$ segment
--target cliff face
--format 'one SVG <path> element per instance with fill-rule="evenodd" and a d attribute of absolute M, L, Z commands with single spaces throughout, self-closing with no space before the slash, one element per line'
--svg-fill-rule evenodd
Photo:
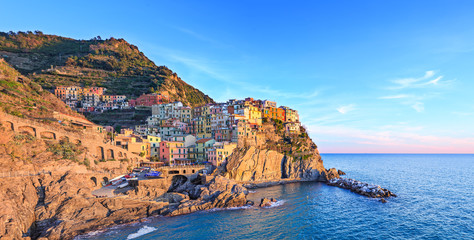
<path fill-rule="evenodd" d="M 225 176 L 229 178 L 244 182 L 255 182 L 276 181 L 284 179 L 291 180 L 325 181 L 326 181 L 326 171 L 320 158 L 301 160 L 297 160 L 292 157 L 288 157 L 283 154 L 273 150 L 261 149 L 252 146 L 247 148 L 236 150 L 228 160 L 226 167 L 226 172 Z"/>
<path fill-rule="evenodd" d="M 244 182 L 263 182 L 285 180 L 328 181 L 328 176 L 316 146 L 306 133 L 305 129 L 301 126 L 300 133 L 296 134 L 290 134 L 286 132 L 279 121 L 271 121 L 263 124 L 261 132 L 257 134 L 254 141 L 243 141 L 240 148 L 237 148 L 229 158 L 225 166 L 224 175 L 229 178 Z"/>

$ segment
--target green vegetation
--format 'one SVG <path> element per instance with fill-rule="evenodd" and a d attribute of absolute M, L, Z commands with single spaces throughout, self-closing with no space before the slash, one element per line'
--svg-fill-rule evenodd
<path fill-rule="evenodd" d="M 4 59 L 0 58 L 0 109 L 12 115 L 23 118 L 29 117 L 42 118 L 51 117 L 54 110 L 70 114 L 75 114 L 70 110 L 68 111 L 63 103 L 49 92 L 44 90 L 40 85 L 32 81 L 28 78 L 22 75 L 8 64 Z"/>
<path fill-rule="evenodd" d="M 275 130 L 275 134 L 280 137 L 278 141 L 267 140 L 266 145 L 267 149 L 274 150 L 280 152 L 284 154 L 288 157 L 292 157 L 294 161 L 304 161 L 309 159 L 315 156 L 316 151 L 317 147 L 314 143 L 309 137 L 304 128 L 301 128 L 299 134 L 290 134 L 286 132 L 284 124 L 281 120 L 273 119 L 266 119 L 264 124 L 271 124 Z"/>
<path fill-rule="evenodd" d="M 57 143 L 49 143 L 49 147 L 48 147 L 47 151 L 51 152 L 56 155 L 61 157 L 63 159 L 67 159 L 75 161 L 77 161 L 77 156 L 81 154 L 82 152 L 78 145 L 65 141 L 61 141 Z"/>
<path fill-rule="evenodd" d="M 37 139 L 35 137 L 28 134 L 16 134 L 13 138 L 13 140 L 16 145 L 20 145 L 24 143 L 31 143 Z"/>
<path fill-rule="evenodd" d="M 150 60 L 135 46 L 122 39 L 111 38 L 103 40 L 99 37 L 88 40 L 78 40 L 52 35 L 47 35 L 35 30 L 35 32 L 0 33 L 0 50 L 8 53 L 5 59 L 13 64 L 21 73 L 25 74 L 46 89 L 51 89 L 55 86 L 62 85 L 71 85 L 87 87 L 94 86 L 107 87 L 108 93 L 125 95 L 129 98 L 135 98 L 144 93 L 162 93 L 170 95 L 170 100 L 175 101 L 177 100 L 192 106 L 213 102 L 211 98 L 183 81 L 172 71 L 165 66 L 157 66 Z M 24 60 L 34 64 L 17 64 Z"/>

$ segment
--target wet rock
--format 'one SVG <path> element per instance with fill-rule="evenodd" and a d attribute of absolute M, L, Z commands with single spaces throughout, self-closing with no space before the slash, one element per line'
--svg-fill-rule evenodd
<path fill-rule="evenodd" d="M 271 206 L 272 201 L 270 199 L 266 198 L 262 198 L 260 203 L 259 206 L 260 207 L 267 207 Z"/>
<path fill-rule="evenodd" d="M 388 202 L 383 198 L 382 198 L 379 200 L 383 203 L 384 203 Z"/>
<path fill-rule="evenodd" d="M 338 174 L 341 175 L 346 175 L 346 173 L 341 170 L 338 170 Z"/>

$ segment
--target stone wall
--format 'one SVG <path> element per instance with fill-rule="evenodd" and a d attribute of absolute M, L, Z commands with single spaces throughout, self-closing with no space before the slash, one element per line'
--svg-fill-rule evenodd
<path fill-rule="evenodd" d="M 103 135 L 91 129 L 84 129 L 73 131 L 67 131 L 58 126 L 54 126 L 31 120 L 20 118 L 0 112 L 0 122 L 3 126 L 16 132 L 29 134 L 40 139 L 60 141 L 58 140 L 68 141 L 72 143 L 79 144 L 85 148 L 93 158 L 100 160 L 115 159 L 130 159 L 132 166 L 137 166 L 140 161 L 146 161 L 146 159 L 124 149 L 113 145 L 111 141 L 106 141 Z"/>

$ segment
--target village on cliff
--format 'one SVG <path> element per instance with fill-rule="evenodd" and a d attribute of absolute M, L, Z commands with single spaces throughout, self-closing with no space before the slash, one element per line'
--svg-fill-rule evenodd
<path fill-rule="evenodd" d="M 265 121 L 274 121 L 282 124 L 287 134 L 299 134 L 301 126 L 297 111 L 285 106 L 277 107 L 277 103 L 273 101 L 248 98 L 241 100 L 231 99 L 224 103 L 214 103 L 192 108 L 188 106 L 184 106 L 182 102 L 171 102 L 167 95 L 154 93 L 142 95 L 136 99 L 127 101 L 125 95 L 107 95 L 103 93 L 107 90 L 101 87 L 81 88 L 83 87 L 68 86 L 70 87 L 56 87 L 54 94 L 73 109 L 79 112 L 101 112 L 105 110 L 139 108 L 151 108 L 151 114 L 144 125 L 135 125 L 134 129 L 127 128 L 121 129 L 119 134 L 113 126 L 105 126 L 98 131 L 106 131 L 113 144 L 150 160 L 149 162 L 143 162 L 142 166 L 157 167 L 202 164 L 211 164 L 217 167 L 224 163 L 236 147 L 241 147 L 251 145 L 258 140 L 262 125 Z"/>

